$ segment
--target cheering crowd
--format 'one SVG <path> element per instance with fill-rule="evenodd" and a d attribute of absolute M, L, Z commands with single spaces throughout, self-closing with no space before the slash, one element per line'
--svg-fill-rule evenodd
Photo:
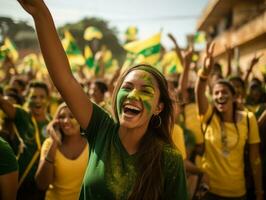
<path fill-rule="evenodd" d="M 232 50 L 228 48 L 228 65 L 225 72 L 220 64 L 214 60 L 215 42 L 208 42 L 202 60 L 194 59 L 195 53 L 192 47 L 181 51 L 173 35 L 168 35 L 174 46 L 172 53 L 179 60 L 182 70 L 175 69 L 174 73 L 167 69 L 163 59 L 167 52 L 161 51 L 157 62 L 152 64 L 143 58 L 133 59 L 131 54 L 130 64 L 118 67 L 107 80 L 102 60 L 104 56 L 99 56 L 100 73 L 88 77 L 80 70 L 72 73 L 68 57 L 57 34 L 53 19 L 43 0 L 18 0 L 23 9 L 33 17 L 42 54 L 49 73 L 41 73 L 32 69 L 23 74 L 14 72 L 12 76 L 7 76 L 1 81 L 0 107 L 1 111 L 0 150 L 0 199 L 68 200 L 81 199 L 128 199 L 133 200 L 146 199 L 173 199 L 238 200 L 264 199 L 266 168 L 265 136 L 266 130 L 266 88 L 265 81 L 255 77 L 251 71 L 265 54 L 255 55 L 248 64 L 247 71 L 233 75 L 230 62 Z M 7 54 L 2 64 L 2 69 L 16 68 L 16 62 Z"/>

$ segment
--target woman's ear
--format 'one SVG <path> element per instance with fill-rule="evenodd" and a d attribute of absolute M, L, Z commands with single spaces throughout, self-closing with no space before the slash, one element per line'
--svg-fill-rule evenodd
<path fill-rule="evenodd" d="M 164 109 L 164 104 L 165 103 L 159 102 L 155 110 L 154 114 L 157 115 Z"/>

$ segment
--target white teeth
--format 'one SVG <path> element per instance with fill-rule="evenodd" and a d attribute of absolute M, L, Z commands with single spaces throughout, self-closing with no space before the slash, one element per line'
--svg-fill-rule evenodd
<path fill-rule="evenodd" d="M 139 108 L 131 105 L 126 105 L 125 108 L 129 109 L 138 110 L 136 111 L 141 111 Z"/>

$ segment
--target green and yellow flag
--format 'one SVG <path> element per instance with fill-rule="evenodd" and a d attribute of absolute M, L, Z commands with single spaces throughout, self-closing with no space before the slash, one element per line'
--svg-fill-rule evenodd
<path fill-rule="evenodd" d="M 130 56 L 129 55 L 130 58 L 134 57 L 134 64 L 137 64 L 143 62 L 153 65 L 154 65 L 159 61 L 160 55 L 161 43 L 160 45 L 161 37 L 161 33 L 158 33 L 144 40 L 135 41 L 128 43 L 125 46 L 124 44 L 124 49 L 128 52 Z"/>
<path fill-rule="evenodd" d="M 77 44 L 71 33 L 69 31 L 65 31 L 64 34 L 64 39 L 62 40 L 62 44 L 65 50 L 69 60 L 70 64 L 72 68 L 78 66 L 83 65 L 85 64 L 85 60 L 80 49 L 79 49 Z"/>
<path fill-rule="evenodd" d="M 162 71 L 165 75 L 180 73 L 184 70 L 183 69 L 181 62 L 178 57 L 175 51 L 171 51 L 166 53 L 165 54 L 162 59 L 159 65 L 162 68 L 158 70 Z"/>
<path fill-rule="evenodd" d="M 125 41 L 126 41 L 125 43 L 131 42 L 137 40 L 137 36 L 138 30 L 135 26 L 131 26 L 127 28 L 125 34 Z"/>
<path fill-rule="evenodd" d="M 90 68 L 93 68 L 94 66 L 94 59 L 92 51 L 90 47 L 86 45 L 84 49 L 84 53 L 86 65 Z"/>
<path fill-rule="evenodd" d="M 0 48 L 0 59 L 4 59 L 6 55 L 10 57 L 11 58 L 13 62 L 17 61 L 17 60 L 19 56 L 18 52 L 13 42 L 7 37 L 4 39 L 4 43 Z"/>
<path fill-rule="evenodd" d="M 90 26 L 86 28 L 84 32 L 84 39 L 88 41 L 90 41 L 94 39 L 102 39 L 103 35 L 99 29 L 93 26 Z"/>
<path fill-rule="evenodd" d="M 194 43 L 199 43 L 197 44 L 204 43 L 206 42 L 206 36 L 205 32 L 196 32 L 194 36 Z"/>

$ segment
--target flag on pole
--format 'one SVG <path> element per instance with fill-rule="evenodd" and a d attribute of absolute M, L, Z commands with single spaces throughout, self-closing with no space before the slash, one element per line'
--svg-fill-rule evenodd
<path fill-rule="evenodd" d="M 93 26 L 90 26 L 86 28 L 84 32 L 84 39 L 88 41 L 90 41 L 94 39 L 102 39 L 103 35 L 99 29 Z"/>
<path fill-rule="evenodd" d="M 64 34 L 64 39 L 62 40 L 62 44 L 68 57 L 70 64 L 72 68 L 78 66 L 83 65 L 85 64 L 85 60 L 82 54 L 80 49 L 79 49 L 77 44 L 71 33 L 69 31 L 65 31 Z"/>
<path fill-rule="evenodd" d="M 130 57 L 135 57 L 134 63 L 136 64 L 139 63 L 144 62 L 149 64 L 154 65 L 159 61 L 160 56 L 161 44 L 160 45 L 161 37 L 161 33 L 158 33 L 144 40 L 135 41 L 128 43 L 125 46 L 124 44 L 124 48 L 130 55 Z"/>

